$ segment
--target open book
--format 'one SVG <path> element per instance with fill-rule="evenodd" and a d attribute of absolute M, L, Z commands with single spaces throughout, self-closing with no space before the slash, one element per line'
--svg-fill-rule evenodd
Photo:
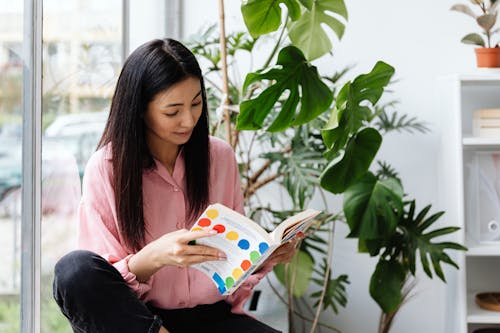
<path fill-rule="evenodd" d="M 205 211 L 198 219 L 191 229 L 192 232 L 209 229 L 219 231 L 215 236 L 198 239 L 195 243 L 214 247 L 224 252 L 228 260 L 220 261 L 209 261 L 191 266 L 203 272 L 216 284 L 221 295 L 229 295 L 233 293 L 279 246 L 295 237 L 300 232 L 304 233 L 307 228 L 314 222 L 314 217 L 321 212 L 313 209 L 308 209 L 290 217 L 279 224 L 270 234 L 255 222 L 243 215 L 221 204 L 214 204 L 207 207 Z"/>

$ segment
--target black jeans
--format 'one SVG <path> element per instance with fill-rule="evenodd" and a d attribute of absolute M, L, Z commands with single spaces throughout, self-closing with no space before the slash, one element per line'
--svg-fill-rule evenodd
<path fill-rule="evenodd" d="M 80 250 L 69 253 L 58 261 L 55 267 L 55 274 L 53 286 L 54 297 L 62 312 L 69 320 L 74 331 L 78 333 L 112 333 L 116 332 L 139 333 L 157 333 L 162 325 L 172 333 L 210 332 L 217 333 L 234 333 L 238 332 L 253 333 L 274 333 L 278 331 L 248 316 L 230 313 L 231 306 L 223 301 L 214 304 L 200 305 L 194 308 L 167 310 L 155 308 L 140 301 L 123 279 L 120 273 L 104 259 L 95 253 Z"/>

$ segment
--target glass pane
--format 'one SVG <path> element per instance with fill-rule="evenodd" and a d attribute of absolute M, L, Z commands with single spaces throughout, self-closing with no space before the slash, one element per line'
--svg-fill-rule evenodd
<path fill-rule="evenodd" d="M 42 121 L 43 125 L 42 152 L 42 234 L 41 329 L 43 333 L 71 332 L 71 328 L 52 298 L 53 267 L 61 256 L 76 247 L 76 215 L 81 193 L 81 180 L 86 162 L 95 149 L 105 124 L 115 83 L 121 67 L 121 47 L 122 35 L 121 0 L 69 0 L 65 1 L 53 0 L 44 0 L 43 15 L 43 110 Z"/>
<path fill-rule="evenodd" d="M 22 59 L 23 31 L 23 1 L 0 0 L 0 256 L 2 263 L 0 267 L 0 332 L 19 332 L 20 322 L 20 247 L 21 203 L 22 135 L 22 99 L 23 77 Z"/>

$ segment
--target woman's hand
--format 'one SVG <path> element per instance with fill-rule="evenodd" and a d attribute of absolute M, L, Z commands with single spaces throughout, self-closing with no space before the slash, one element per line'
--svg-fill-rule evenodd
<path fill-rule="evenodd" d="M 207 261 L 216 260 L 226 260 L 226 255 L 221 251 L 212 247 L 201 245 L 189 245 L 190 242 L 198 239 L 215 235 L 218 232 L 213 230 L 207 231 L 198 231 L 192 232 L 185 229 L 182 229 L 177 231 L 166 234 L 154 241 L 150 243 L 130 258 L 128 264 L 129 270 L 134 273 L 139 281 L 146 281 L 157 271 L 165 266 L 172 266 L 185 267 Z"/>
<path fill-rule="evenodd" d="M 182 229 L 177 231 L 166 234 L 148 245 L 156 254 L 157 264 L 162 267 L 166 265 L 183 267 L 207 261 L 218 260 L 225 260 L 226 256 L 223 252 L 215 248 L 203 245 L 189 245 L 189 243 L 198 239 L 215 235 L 218 232 L 214 230 L 206 231 L 196 231 L 192 232 L 185 229 Z"/>
<path fill-rule="evenodd" d="M 303 238 L 303 235 L 299 235 L 288 242 L 282 245 L 273 252 L 266 260 L 264 265 L 272 264 L 272 265 L 289 263 L 295 254 L 298 249 L 298 245 Z"/>

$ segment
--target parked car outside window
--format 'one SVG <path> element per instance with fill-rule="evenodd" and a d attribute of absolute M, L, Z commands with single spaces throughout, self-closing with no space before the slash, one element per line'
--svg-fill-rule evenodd
<path fill-rule="evenodd" d="M 60 115 L 46 129 L 43 134 L 42 145 L 42 194 L 42 210 L 49 210 L 56 209 L 55 205 L 62 205 L 69 200 L 62 200 L 54 196 L 54 184 L 62 188 L 63 183 L 68 181 L 69 174 L 77 174 L 80 182 L 83 175 L 84 169 L 88 159 L 95 150 L 104 128 L 108 112 L 90 112 L 86 113 Z M 20 189 L 22 178 L 22 138 L 19 131 L 9 129 L 0 131 L 0 207 L 7 196 Z M 51 187 L 50 196 L 44 191 L 46 187 Z M 47 183 L 50 179 L 57 180 L 51 184 Z M 71 167 L 77 170 L 74 172 L 70 171 Z"/>

